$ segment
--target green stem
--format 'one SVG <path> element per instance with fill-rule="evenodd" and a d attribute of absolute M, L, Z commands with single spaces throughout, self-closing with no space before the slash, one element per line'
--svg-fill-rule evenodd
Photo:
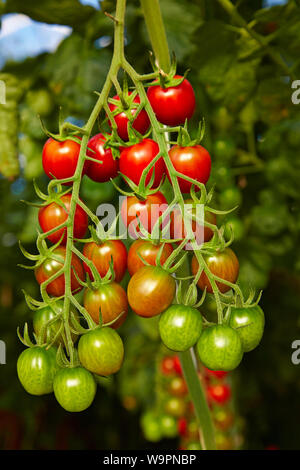
<path fill-rule="evenodd" d="M 140 0 L 142 6 L 146 24 L 152 47 L 159 66 L 165 73 L 169 72 L 171 64 L 169 51 L 166 34 L 160 8 L 159 0 Z"/>

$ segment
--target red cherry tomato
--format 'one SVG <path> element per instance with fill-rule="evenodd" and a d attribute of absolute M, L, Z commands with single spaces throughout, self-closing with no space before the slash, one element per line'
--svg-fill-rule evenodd
<path fill-rule="evenodd" d="M 136 239 L 134 228 L 137 227 L 136 231 L 139 232 L 138 226 L 139 222 L 150 233 L 153 229 L 155 224 L 161 215 L 164 213 L 168 206 L 167 201 L 161 192 L 149 195 L 145 200 L 141 200 L 134 196 L 129 196 L 124 199 L 121 209 L 121 216 L 125 226 L 127 226 L 132 237 Z M 137 218 L 138 215 L 139 221 Z"/>
<path fill-rule="evenodd" d="M 214 385 L 209 385 L 207 388 L 207 392 L 208 398 L 209 400 L 222 405 L 226 403 L 230 400 L 231 396 L 231 389 L 229 385 L 225 384 L 212 384 Z"/>
<path fill-rule="evenodd" d="M 60 225 L 67 220 L 70 208 L 71 198 L 71 194 L 66 194 L 60 198 L 65 207 L 60 206 L 57 202 L 53 202 L 46 206 L 41 207 L 38 214 L 39 223 L 43 232 L 46 232 Z M 78 205 L 77 206 L 75 212 L 74 226 L 73 237 L 79 239 L 84 237 L 88 227 L 88 217 L 84 210 Z M 65 245 L 67 238 L 67 227 L 56 231 L 48 236 L 47 238 L 54 244 L 58 242 L 64 233 L 64 237 L 61 243 Z"/>
<path fill-rule="evenodd" d="M 217 371 L 211 370 L 205 367 L 204 366 L 205 372 L 208 376 L 212 376 L 217 378 L 220 379 L 221 379 L 227 376 L 228 374 L 228 372 L 224 371 Z"/>
<path fill-rule="evenodd" d="M 99 160 L 99 164 L 93 161 L 87 161 L 87 176 L 91 179 L 96 182 L 106 182 L 113 178 L 117 176 L 119 168 L 118 161 L 113 158 L 112 152 L 110 148 L 104 149 L 104 145 L 106 140 L 104 136 L 100 133 L 91 138 L 88 145 L 87 155 L 94 159 Z"/>
<path fill-rule="evenodd" d="M 126 176 L 137 185 L 139 184 L 143 171 L 156 156 L 159 152 L 159 146 L 154 140 L 146 138 L 134 145 L 126 148 L 122 150 L 119 163 L 120 167 L 120 172 Z M 158 187 L 165 173 L 165 165 L 162 156 L 155 164 L 149 172 L 146 179 L 146 184 L 148 184 L 151 178 L 154 169 L 155 173 L 153 187 Z"/>
<path fill-rule="evenodd" d="M 115 281 L 120 282 L 123 278 L 125 274 L 127 266 L 127 251 L 125 246 L 122 241 L 118 240 L 108 240 L 100 244 L 93 242 L 85 244 L 83 250 L 83 255 L 92 261 L 100 275 L 102 278 L 106 275 L 109 268 L 109 264 L 112 257 L 114 269 L 115 275 Z M 90 269 L 85 262 L 83 266 L 86 272 L 93 278 L 92 273 Z"/>
<path fill-rule="evenodd" d="M 129 141 L 128 132 L 128 125 L 129 119 L 133 117 L 136 112 L 136 108 L 132 108 L 115 115 L 114 118 L 117 126 L 117 130 L 118 134 L 123 141 Z M 143 109 L 134 120 L 131 126 L 136 130 L 142 135 L 146 133 L 150 125 L 150 121 L 146 111 Z M 117 109 L 117 105 L 109 103 L 109 107 L 112 113 Z M 140 99 L 137 95 L 132 102 L 140 104 Z M 112 99 L 120 101 L 119 95 L 115 95 Z M 131 95 L 132 91 L 128 93 Z"/>
<path fill-rule="evenodd" d="M 174 356 L 174 370 L 177 374 L 182 375 L 182 369 L 180 360 L 178 356 Z"/>
<path fill-rule="evenodd" d="M 45 172 L 50 179 L 54 178 L 61 179 L 72 177 L 74 174 L 77 166 L 80 149 L 80 144 L 68 139 L 62 142 L 57 141 L 52 138 L 49 138 L 44 145 L 42 156 L 42 163 Z M 87 170 L 87 165 L 84 166 L 83 174 Z"/>
<path fill-rule="evenodd" d="M 206 149 L 200 145 L 186 147 L 182 147 L 175 145 L 169 150 L 169 155 L 175 170 L 201 183 L 206 184 L 209 178 L 211 169 L 211 157 Z M 192 185 L 192 183 L 181 178 L 178 178 L 180 188 L 183 193 L 189 193 Z M 168 175 L 170 180 L 169 173 Z"/>
<path fill-rule="evenodd" d="M 163 88 L 161 86 L 157 85 L 149 87 L 147 93 L 148 98 L 158 120 L 162 123 L 171 126 L 176 126 L 184 123 L 186 119 L 190 119 L 194 113 L 196 104 L 195 95 L 192 87 L 190 83 L 187 79 L 184 79 L 180 85 Z M 182 78 L 181 76 L 177 75 L 173 78 Z"/>
<path fill-rule="evenodd" d="M 156 257 L 158 253 L 161 248 L 161 244 L 154 245 L 150 240 L 137 239 L 131 246 L 128 253 L 128 271 L 131 276 L 141 268 L 145 265 L 138 255 L 139 253 L 145 261 L 154 266 L 156 263 Z M 173 251 L 173 247 L 169 244 L 165 244 L 162 251 L 160 258 L 160 263 L 163 264 L 167 259 Z"/>
<path fill-rule="evenodd" d="M 174 357 L 170 356 L 166 356 L 162 359 L 161 364 L 161 370 L 164 375 L 167 375 L 174 374 Z"/>
<path fill-rule="evenodd" d="M 180 417 L 177 422 L 177 426 L 178 432 L 180 436 L 185 437 L 187 434 L 187 422 L 186 418 Z"/>
<path fill-rule="evenodd" d="M 53 255 L 54 255 L 61 259 L 58 261 L 50 257 L 45 260 L 42 264 L 35 269 L 35 276 L 37 281 L 40 285 L 49 278 L 60 270 L 63 266 L 65 260 L 66 252 L 66 247 L 60 246 L 53 251 Z M 71 268 L 71 288 L 72 292 L 81 290 L 82 288 L 77 279 L 73 271 L 75 270 L 79 279 L 84 280 L 84 273 L 82 265 L 80 259 L 74 254 L 72 254 Z M 65 281 L 64 274 L 62 274 L 46 286 L 46 290 L 48 294 L 58 297 L 64 295 L 65 291 Z"/>

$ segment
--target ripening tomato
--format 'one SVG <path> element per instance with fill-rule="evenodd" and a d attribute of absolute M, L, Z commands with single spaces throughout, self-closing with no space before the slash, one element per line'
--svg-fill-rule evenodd
<path fill-rule="evenodd" d="M 35 276 L 37 281 L 40 285 L 49 278 L 56 273 L 63 267 L 65 261 L 66 251 L 66 247 L 60 246 L 54 250 L 52 254 L 59 258 L 60 261 L 52 258 L 51 256 L 43 261 L 43 263 L 35 269 Z M 73 271 L 75 270 L 79 279 L 84 280 L 84 271 L 80 259 L 74 254 L 72 254 L 71 269 L 71 288 L 72 292 L 78 291 L 82 289 L 82 287 L 78 281 Z M 58 297 L 64 295 L 65 291 L 65 281 L 64 274 L 62 274 L 47 285 L 46 290 L 49 294 Z"/>
<path fill-rule="evenodd" d="M 139 269 L 145 265 L 138 255 L 140 255 L 145 261 L 154 266 L 156 265 L 156 258 L 158 253 L 161 248 L 161 244 L 155 244 L 148 240 L 138 239 L 131 246 L 128 253 L 128 270 L 131 276 L 136 273 Z M 161 253 L 160 260 L 159 260 L 162 265 L 167 259 L 173 251 L 171 244 L 166 243 L 163 248 Z"/>
<path fill-rule="evenodd" d="M 67 219 L 69 214 L 71 201 L 71 194 L 66 194 L 59 199 L 64 204 L 65 208 L 61 206 L 57 202 L 53 202 L 48 205 L 41 207 L 38 214 L 39 223 L 43 232 L 47 232 L 64 223 Z M 88 227 L 88 217 L 84 210 L 77 204 L 75 212 L 73 236 L 75 238 L 80 239 L 84 237 Z M 48 239 L 54 244 L 58 242 L 64 233 L 64 237 L 61 243 L 66 245 L 67 237 L 67 227 L 60 229 L 47 236 Z"/>
<path fill-rule="evenodd" d="M 166 413 L 177 418 L 184 416 L 186 409 L 186 404 L 183 398 L 175 397 L 171 397 L 166 401 L 164 409 Z"/>
<path fill-rule="evenodd" d="M 169 126 L 175 126 L 184 124 L 186 119 L 190 119 L 194 114 L 196 103 L 194 91 L 190 82 L 185 78 L 180 85 L 163 88 L 159 85 L 149 86 L 147 93 L 148 98 L 157 118 L 160 122 Z M 184 78 L 178 75 L 174 75 L 174 79 Z"/>
<path fill-rule="evenodd" d="M 209 400 L 219 404 L 223 405 L 229 401 L 231 397 L 231 389 L 229 385 L 227 384 L 219 383 L 221 384 L 216 384 L 208 385 L 207 390 L 207 395 Z"/>
<path fill-rule="evenodd" d="M 96 182 L 105 182 L 109 181 L 117 176 L 119 168 L 118 160 L 114 159 L 110 148 L 104 148 L 104 146 L 106 139 L 103 134 L 99 133 L 91 138 L 88 143 L 87 155 L 94 159 L 99 160 L 99 164 L 93 161 L 87 160 L 87 168 L 86 173 L 89 178 Z"/>
<path fill-rule="evenodd" d="M 122 219 L 126 227 L 127 227 L 132 238 L 136 238 L 135 232 L 134 228 L 138 232 L 140 231 L 138 227 L 139 223 L 150 233 L 153 229 L 160 216 L 166 211 L 168 206 L 167 201 L 163 194 L 160 191 L 147 196 L 145 200 L 138 199 L 136 196 L 129 196 L 124 199 L 121 208 L 121 213 Z"/>
<path fill-rule="evenodd" d="M 164 375 L 167 375 L 174 374 L 175 371 L 174 366 L 174 356 L 166 356 L 162 359 L 161 364 L 161 370 Z"/>
<path fill-rule="evenodd" d="M 249 352 L 256 348 L 260 342 L 263 334 L 265 321 L 264 314 L 262 310 L 258 305 L 253 307 L 248 307 L 240 308 L 232 307 L 229 321 L 229 325 L 233 328 L 235 328 L 241 340 L 244 353 L 245 352 Z"/>
<path fill-rule="evenodd" d="M 214 412 L 213 417 L 216 428 L 222 431 L 225 431 L 229 429 L 233 425 L 234 421 L 234 417 L 233 413 L 229 410 L 225 408 L 219 408 L 215 411 Z"/>
<path fill-rule="evenodd" d="M 129 282 L 127 292 L 129 304 L 134 312 L 138 315 L 144 317 L 152 317 L 157 315 L 167 309 L 174 299 L 176 288 L 176 281 L 171 275 L 160 267 L 156 266 L 144 266 L 132 276 Z"/>
<path fill-rule="evenodd" d="M 239 263 L 237 258 L 235 254 L 232 249 L 227 247 L 221 252 L 217 252 L 211 255 L 204 255 L 204 259 L 210 271 L 215 275 L 231 283 L 235 283 L 238 277 L 239 271 Z M 203 270 L 197 283 L 201 290 L 204 290 L 206 286 L 208 293 L 213 293 L 213 290 L 209 280 Z M 198 262 L 195 256 L 193 256 L 191 267 L 193 275 L 196 276 L 199 266 Z M 216 284 L 220 292 L 224 293 L 230 290 L 230 286 L 217 281 Z"/>
<path fill-rule="evenodd" d="M 58 402 L 66 411 L 73 412 L 80 412 L 86 410 L 92 403 L 96 394 L 97 386 L 93 375 L 87 370 L 82 367 L 75 367 L 71 368 L 64 368 L 58 371 L 58 372 L 55 376 L 53 385 L 55 397 Z"/>
<path fill-rule="evenodd" d="M 124 348 L 122 340 L 116 331 L 110 328 L 104 327 L 94 329 L 81 336 L 78 345 L 78 351 L 79 359 L 84 368 L 93 373 L 102 376 L 107 376 L 115 373 L 120 369 L 123 362 L 124 354 Z"/>
<path fill-rule="evenodd" d="M 56 357 L 57 349 L 54 347 L 49 348 L 48 350 L 44 347 L 34 346 L 36 347 L 28 348 L 21 353 L 17 362 L 17 371 L 18 377 L 23 387 L 29 394 L 36 395 L 42 395 L 50 393 L 53 391 L 53 383 L 54 377 L 58 369 L 58 366 L 56 362 Z"/>
<path fill-rule="evenodd" d="M 85 289 L 83 302 L 85 307 L 89 314 L 96 323 L 99 323 L 100 309 L 101 311 L 103 324 L 109 323 L 117 318 L 122 312 L 123 314 L 115 323 L 111 325 L 111 328 L 118 328 L 123 324 L 127 316 L 128 310 L 128 305 L 126 293 L 122 286 L 114 282 L 110 282 L 102 285 L 96 290 L 89 289 Z"/>
<path fill-rule="evenodd" d="M 132 120 L 136 112 L 136 108 L 125 110 L 120 110 L 119 114 L 113 115 L 117 126 L 117 130 L 119 137 L 124 141 L 129 141 L 128 130 L 128 124 L 130 120 L 132 123 L 132 127 L 136 130 L 142 135 L 146 133 L 150 125 L 150 121 L 146 111 L 143 109 L 132 122 Z M 117 108 L 119 111 L 117 104 L 109 103 L 108 105 L 112 113 L 116 112 Z M 138 95 L 133 99 L 133 103 L 140 104 L 140 99 Z M 112 99 L 120 101 L 120 107 L 121 103 L 119 96 L 117 95 Z M 129 92 L 128 95 L 130 96 L 133 92 Z"/>
<path fill-rule="evenodd" d="M 200 145 L 181 147 L 179 145 L 175 145 L 170 149 L 169 154 L 172 163 L 176 171 L 199 182 L 199 183 L 206 184 L 209 178 L 211 169 L 211 158 L 207 150 Z M 189 193 L 192 186 L 192 183 L 181 178 L 178 178 L 178 182 L 182 193 Z M 169 173 L 168 178 L 170 179 Z"/>
<path fill-rule="evenodd" d="M 154 140 L 147 138 L 134 145 L 124 148 L 121 153 L 119 162 L 120 168 L 120 172 L 126 176 L 137 185 L 139 184 L 143 171 L 151 162 L 159 152 L 159 146 Z M 155 171 L 154 181 L 151 187 L 158 187 L 162 180 L 165 174 L 165 164 L 162 156 L 154 165 L 147 175 L 146 180 L 146 184 L 148 184 L 154 171 Z"/>
<path fill-rule="evenodd" d="M 187 230 L 185 226 L 185 219 L 187 216 L 186 212 L 183 215 L 179 207 L 177 207 L 170 213 L 170 237 L 173 239 L 182 239 L 186 238 L 187 234 Z M 199 246 L 204 242 L 210 241 L 213 236 L 213 231 L 208 227 L 204 225 L 204 226 L 194 220 L 188 219 L 188 222 L 190 222 L 192 231 L 194 235 L 196 241 Z M 198 208 L 195 204 L 192 199 L 185 199 L 185 211 L 193 215 L 201 218 L 202 214 L 200 211 L 200 204 Z M 216 225 L 216 215 L 210 212 L 205 211 L 204 216 L 204 221 L 213 225 Z M 185 248 L 190 245 L 188 243 Z"/>
<path fill-rule="evenodd" d="M 120 282 L 124 277 L 127 267 L 127 251 L 123 242 L 119 240 L 109 240 L 98 244 L 94 242 L 86 243 L 83 249 L 83 255 L 93 263 L 102 278 L 107 274 L 109 268 L 109 264 L 112 258 L 115 275 L 115 281 Z M 85 261 L 82 265 L 91 278 L 93 278 L 92 273 Z"/>
<path fill-rule="evenodd" d="M 182 377 L 178 376 L 174 376 L 171 380 L 168 386 L 168 391 L 170 395 L 179 396 L 183 396 L 187 395 L 188 391 L 188 389 L 185 381 Z"/>
<path fill-rule="evenodd" d="M 52 138 L 49 138 L 44 145 L 42 156 L 42 163 L 45 172 L 49 178 L 65 179 L 73 176 L 76 170 L 80 151 L 80 144 L 72 140 L 68 139 L 62 142 L 57 141 Z M 87 166 L 85 166 L 83 172 L 85 173 Z"/>

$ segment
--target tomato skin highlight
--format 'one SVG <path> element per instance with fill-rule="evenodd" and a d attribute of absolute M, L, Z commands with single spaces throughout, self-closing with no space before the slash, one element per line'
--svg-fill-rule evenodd
<path fill-rule="evenodd" d="M 232 283 L 235 283 L 237 280 L 239 272 L 239 263 L 237 258 L 235 254 L 231 248 L 226 247 L 223 252 L 217 252 L 211 255 L 204 255 L 204 259 L 210 271 L 215 275 L 223 279 Z M 209 280 L 203 270 L 197 284 L 202 291 L 206 288 L 208 293 L 213 293 L 213 290 Z M 199 265 L 197 260 L 194 255 L 192 259 L 191 269 L 194 276 L 196 276 L 198 269 Z M 220 292 L 224 293 L 230 290 L 230 286 L 224 284 L 216 280 L 216 284 Z"/>
<path fill-rule="evenodd" d="M 119 170 L 119 166 L 118 161 L 113 158 L 112 152 L 110 148 L 103 148 L 106 140 L 103 134 L 99 133 L 94 136 L 89 140 L 88 144 L 87 155 L 94 159 L 99 160 L 99 164 L 93 161 L 87 160 L 87 168 L 86 173 L 89 178 L 96 182 L 105 182 L 109 181 L 117 176 Z"/>
<path fill-rule="evenodd" d="M 51 180 L 52 178 L 63 179 L 68 178 L 73 176 L 76 170 L 80 151 L 80 144 L 74 141 L 68 139 L 62 142 L 57 141 L 50 137 L 45 143 L 42 154 L 42 162 L 45 173 Z M 85 165 L 83 172 L 84 175 L 87 167 Z"/>
<path fill-rule="evenodd" d="M 109 269 L 109 264 L 112 257 L 116 282 L 120 282 L 124 277 L 127 267 L 127 251 L 123 242 L 119 240 L 108 240 L 99 244 L 94 242 L 86 243 L 83 249 L 83 255 L 94 264 L 101 277 L 104 277 L 107 273 Z M 84 269 L 89 275 L 92 280 L 93 278 L 92 273 L 87 264 L 83 262 Z"/>
<path fill-rule="evenodd" d="M 36 347 L 25 349 L 19 356 L 17 363 L 17 372 L 19 380 L 26 391 L 30 394 L 39 396 L 52 393 L 53 389 L 53 383 L 54 377 L 58 369 L 58 366 L 56 362 L 56 356 L 57 350 L 54 346 L 47 350 L 43 347 L 35 346 Z"/>
<path fill-rule="evenodd" d="M 221 405 L 223 405 L 229 401 L 231 397 L 231 389 L 229 385 L 225 384 L 212 384 L 214 385 L 209 385 L 207 388 L 207 395 L 209 400 Z"/>
<path fill-rule="evenodd" d="M 212 370 L 223 371 L 229 371 L 235 369 L 241 362 L 243 354 L 242 344 L 237 331 L 226 325 L 215 325 L 205 329 L 202 334 L 197 344 L 197 349 L 200 360 L 206 367 Z"/>
<path fill-rule="evenodd" d="M 120 155 L 119 165 L 120 171 L 137 185 L 139 184 L 143 171 L 159 152 L 159 146 L 153 139 L 145 138 L 140 142 L 132 146 L 124 148 Z M 149 172 L 146 178 L 146 184 L 149 183 L 154 170 L 155 170 L 155 175 L 152 187 L 158 187 L 165 174 L 166 170 L 164 161 L 161 156 Z"/>
<path fill-rule="evenodd" d="M 160 267 L 144 266 L 135 273 L 129 281 L 127 293 L 129 303 L 133 311 L 138 315 L 144 317 L 152 317 L 157 315 L 167 309 L 174 299 L 176 288 L 176 283 L 174 278 Z"/>
<path fill-rule="evenodd" d="M 58 402 L 66 411 L 73 412 L 80 412 L 86 410 L 93 402 L 96 392 L 97 386 L 93 376 L 90 372 L 82 367 L 76 367 L 74 368 L 66 368 L 59 370 L 54 379 L 53 385 L 55 397 Z"/>
<path fill-rule="evenodd" d="M 116 331 L 110 328 L 104 327 L 102 328 L 96 328 L 81 336 L 78 345 L 78 351 L 80 362 L 86 369 L 95 374 L 102 376 L 107 376 L 116 373 L 122 366 L 124 355 L 124 348 L 122 340 Z"/>
<path fill-rule="evenodd" d="M 129 250 L 128 255 L 128 270 L 130 275 L 132 276 L 141 268 L 145 265 L 138 255 L 139 253 L 145 261 L 154 266 L 156 265 L 156 257 L 161 247 L 161 243 L 156 245 L 147 240 L 137 239 L 139 240 L 134 241 Z M 171 254 L 173 251 L 172 245 L 166 243 L 162 251 L 160 259 L 160 263 L 163 264 Z"/>
<path fill-rule="evenodd" d="M 188 80 L 184 79 L 181 84 L 173 87 L 163 88 L 159 85 L 150 86 L 147 92 L 147 96 L 159 122 L 171 126 L 176 126 L 182 124 L 184 124 L 186 119 L 190 119 L 194 114 L 196 103 L 194 91 L 192 86 Z M 180 76 L 175 74 L 174 78 L 183 78 Z"/>
<path fill-rule="evenodd" d="M 172 305 L 165 311 L 162 314 L 159 321 L 159 330 L 161 338 L 166 347 L 175 351 L 185 351 L 192 347 L 199 340 L 202 330 L 203 321 L 200 313 L 197 309 L 183 305 Z"/>
<path fill-rule="evenodd" d="M 175 170 L 189 177 L 194 179 L 200 183 L 206 184 L 209 178 L 211 170 L 211 158 L 207 150 L 200 145 L 198 145 L 187 147 L 180 147 L 179 145 L 175 145 L 169 150 L 169 155 Z M 182 193 L 189 193 L 193 184 L 179 177 L 178 182 Z M 169 180 L 171 176 L 167 173 Z"/>
<path fill-rule="evenodd" d="M 121 326 L 126 319 L 128 311 L 128 303 L 126 293 L 122 286 L 114 282 L 109 282 L 111 283 L 101 285 L 97 290 L 86 289 L 84 292 L 84 297 L 83 302 L 84 306 L 94 321 L 98 324 L 99 322 L 99 308 L 101 310 L 103 325 L 114 320 L 123 312 L 125 313 L 110 327 L 115 329 Z"/>
<path fill-rule="evenodd" d="M 264 314 L 262 310 L 258 305 L 253 307 L 239 308 L 232 307 L 229 321 L 229 325 L 233 328 L 235 328 L 241 340 L 244 352 L 249 352 L 256 348 L 260 342 L 263 335 L 264 328 L 265 322 Z"/>
<path fill-rule="evenodd" d="M 64 263 L 66 254 L 66 247 L 60 246 L 54 250 L 53 254 L 61 258 L 61 262 L 56 261 L 52 258 L 48 258 L 39 266 L 35 270 L 35 276 L 37 281 L 40 285 L 61 269 Z M 56 297 L 59 297 L 65 294 L 65 283 L 64 274 L 62 274 L 53 281 L 47 285 L 46 289 L 47 293 Z M 71 265 L 76 272 L 79 279 L 84 280 L 84 271 L 80 259 L 74 254 L 72 254 L 72 258 Z M 72 292 L 76 291 L 76 292 L 80 291 L 82 287 L 77 280 L 73 271 L 71 268 L 71 288 Z"/>
<path fill-rule="evenodd" d="M 70 209 L 71 199 L 71 194 L 66 194 L 60 198 L 66 209 L 55 202 L 53 202 L 46 206 L 40 207 L 38 215 L 39 223 L 41 228 L 44 233 L 49 231 L 65 222 L 67 220 Z M 84 210 L 77 204 L 75 212 L 74 226 L 73 237 L 79 239 L 84 237 L 88 227 L 88 217 Z M 58 243 L 64 232 L 64 236 L 61 242 L 62 245 L 65 245 L 67 240 L 67 227 L 55 231 L 47 237 L 53 244 Z"/>
<path fill-rule="evenodd" d="M 115 115 L 114 117 L 117 127 L 117 131 L 120 138 L 125 142 L 129 140 L 128 131 L 128 127 L 129 119 L 127 116 L 125 111 Z M 132 127 L 136 130 L 142 135 L 146 133 L 150 125 L 150 121 L 147 112 L 143 109 L 134 120 L 132 123 Z M 109 103 L 108 105 L 111 112 L 115 111 L 117 107 L 114 103 Z M 140 104 L 140 100 L 139 96 L 136 96 L 133 101 L 135 103 Z M 130 111 L 131 116 L 134 116 L 136 112 L 136 108 L 132 108 Z M 112 99 L 120 101 L 119 95 L 115 95 Z M 129 92 L 128 95 L 130 96 L 133 92 Z M 111 126 L 111 122 L 109 121 L 109 122 Z"/>

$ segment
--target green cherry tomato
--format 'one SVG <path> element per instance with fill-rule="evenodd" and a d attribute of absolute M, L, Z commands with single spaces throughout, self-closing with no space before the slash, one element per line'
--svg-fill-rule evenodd
<path fill-rule="evenodd" d="M 63 302 L 59 300 L 56 304 L 59 312 L 58 314 L 49 306 L 44 307 L 39 309 L 34 312 L 33 321 L 33 327 L 36 335 L 40 335 L 42 331 L 44 325 L 51 320 L 55 319 L 59 313 L 61 313 L 63 309 Z M 57 320 L 52 323 L 47 329 L 46 341 L 49 343 L 54 339 L 62 325 L 62 321 L 59 317 Z M 61 334 L 57 338 L 55 342 L 57 346 L 63 342 Z M 73 314 L 77 321 L 79 321 L 79 317 L 77 313 L 73 311 Z M 73 341 L 75 341 L 77 336 L 71 332 Z"/>
<path fill-rule="evenodd" d="M 234 140 L 228 137 L 220 137 L 216 139 L 215 140 L 213 144 L 213 153 L 214 157 L 221 160 L 222 161 L 229 161 L 234 157 L 236 150 L 236 146 Z"/>
<path fill-rule="evenodd" d="M 201 362 L 208 368 L 212 370 L 223 371 L 229 371 L 234 369 L 238 366 L 242 359 L 243 353 L 242 344 L 239 335 L 236 330 L 226 325 L 214 325 L 204 330 L 197 344 L 197 349 Z"/>
<path fill-rule="evenodd" d="M 239 308 L 232 308 L 230 317 L 229 324 L 232 328 L 235 328 L 241 340 L 244 352 L 248 352 L 252 350 L 257 347 L 261 340 L 263 334 L 265 321 L 264 314 L 262 310 L 258 305 L 253 307 Z"/>
<path fill-rule="evenodd" d="M 53 385 L 55 397 L 58 402 L 66 411 L 73 412 L 80 412 L 86 410 L 93 402 L 96 392 L 97 385 L 92 374 L 87 370 L 82 367 L 76 367 L 74 368 L 66 368 L 59 370 L 54 379 Z"/>
<path fill-rule="evenodd" d="M 242 195 L 240 190 L 236 187 L 232 186 L 232 187 L 227 188 L 219 194 L 219 198 L 221 206 L 225 209 L 231 209 L 237 206 L 240 206 L 242 201 Z"/>
<path fill-rule="evenodd" d="M 172 417 L 178 418 L 182 417 L 185 413 L 186 409 L 186 404 L 184 400 L 184 399 L 177 397 L 171 397 L 166 401 L 165 406 L 165 412 L 169 415 L 174 416 Z"/>
<path fill-rule="evenodd" d="M 17 363 L 17 371 L 18 377 L 23 387 L 29 394 L 36 395 L 42 395 L 51 393 L 53 390 L 53 383 L 54 377 L 58 369 L 58 366 L 56 362 L 56 348 L 52 347 L 47 350 L 43 347 L 35 346 L 36 347 L 29 348 L 23 351 L 19 357 Z"/>
<path fill-rule="evenodd" d="M 228 219 L 225 225 L 225 229 L 224 234 L 227 239 L 230 239 L 231 235 L 231 232 L 233 232 L 235 242 L 240 240 L 244 237 L 245 231 L 244 225 L 242 220 L 240 218 L 236 217 L 230 217 L 232 218 Z"/>
<path fill-rule="evenodd" d="M 148 411 L 142 416 L 141 421 L 141 425 L 143 432 L 144 435 L 146 439 L 147 440 L 151 442 L 158 442 L 162 437 L 162 431 L 161 422 L 158 415 L 152 411 Z"/>
<path fill-rule="evenodd" d="M 122 340 L 116 331 L 108 327 L 99 328 L 98 327 L 81 336 L 78 346 L 78 351 L 80 362 L 86 369 L 95 374 L 103 376 L 107 376 L 117 372 L 121 367 L 124 356 L 124 349 Z"/>
<path fill-rule="evenodd" d="M 159 323 L 159 330 L 162 341 L 169 349 L 176 351 L 186 351 L 196 343 L 201 336 L 203 320 L 200 312 L 195 308 L 183 305 L 172 305 L 161 315 Z"/>
<path fill-rule="evenodd" d="M 162 415 L 160 419 L 161 425 L 161 430 L 164 437 L 169 438 L 173 438 L 177 436 L 178 434 L 177 421 L 175 417 L 168 415 Z"/>

